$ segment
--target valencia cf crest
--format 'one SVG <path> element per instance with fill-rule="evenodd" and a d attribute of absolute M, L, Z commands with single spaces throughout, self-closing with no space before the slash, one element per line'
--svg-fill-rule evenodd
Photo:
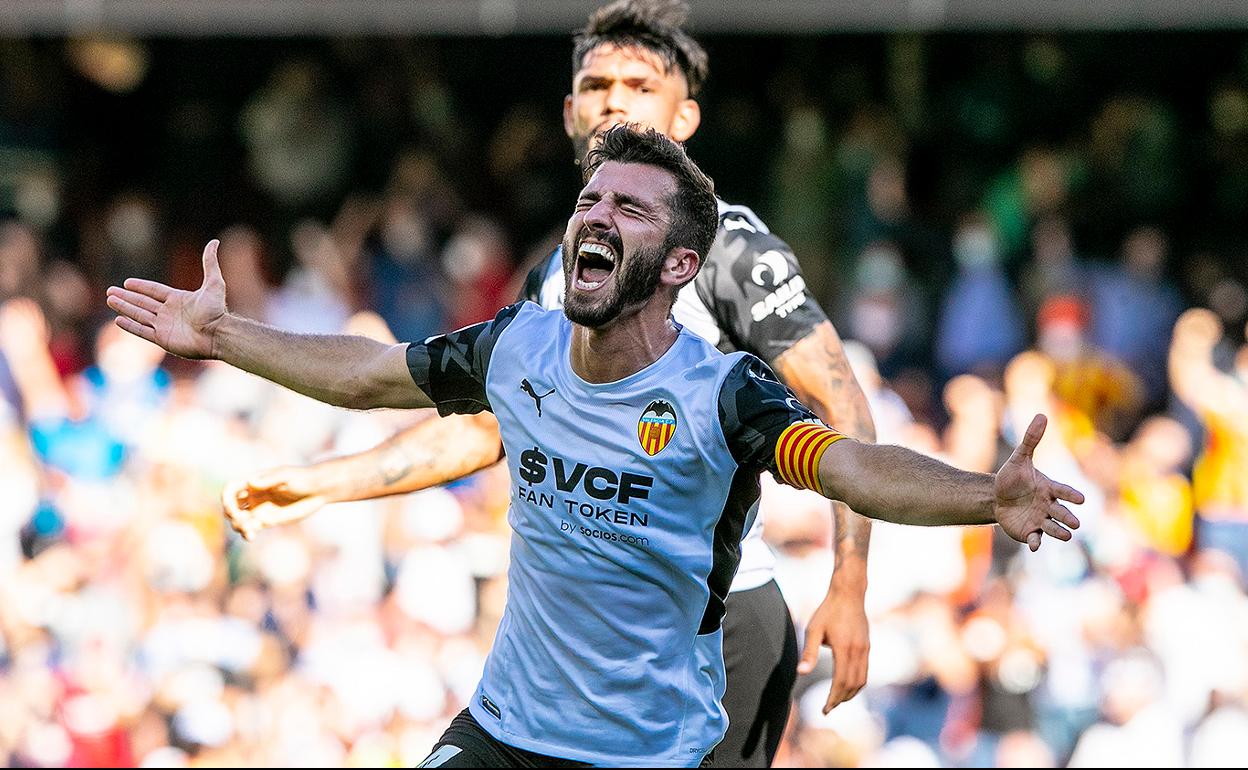
<path fill-rule="evenodd" d="M 665 400 L 657 400 L 652 402 L 647 406 L 638 423 L 638 437 L 642 448 L 649 456 L 654 456 L 664 449 L 670 442 L 677 428 L 677 416 L 673 406 Z"/>

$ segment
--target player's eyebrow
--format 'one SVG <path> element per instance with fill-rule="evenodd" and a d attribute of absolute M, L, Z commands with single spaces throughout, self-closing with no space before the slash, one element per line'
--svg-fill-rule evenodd
<path fill-rule="evenodd" d="M 660 87 L 661 79 L 651 75 L 643 76 L 632 76 L 624 78 L 625 83 L 632 87 L 649 86 L 655 88 Z"/>
<path fill-rule="evenodd" d="M 666 221 L 664 213 L 656 208 L 653 204 L 628 193 L 613 191 L 607 192 L 617 207 L 629 206 L 633 208 L 646 219 L 661 221 Z M 586 190 L 578 197 L 578 203 L 591 202 L 597 202 L 605 196 L 601 190 Z"/>
<path fill-rule="evenodd" d="M 657 215 L 657 213 L 651 204 L 641 199 L 626 193 L 621 193 L 617 192 L 612 195 L 619 206 L 632 206 L 651 216 Z"/>
<path fill-rule="evenodd" d="M 606 88 L 618 80 L 631 88 L 636 88 L 644 86 L 659 88 L 660 79 L 652 75 L 630 75 L 619 78 L 605 75 L 586 75 L 577 82 L 577 90 L 582 91 L 598 88 Z"/>
<path fill-rule="evenodd" d="M 606 76 L 588 75 L 581 79 L 577 86 L 578 90 L 587 90 L 591 88 L 608 86 L 610 83 L 614 82 L 614 78 Z"/>

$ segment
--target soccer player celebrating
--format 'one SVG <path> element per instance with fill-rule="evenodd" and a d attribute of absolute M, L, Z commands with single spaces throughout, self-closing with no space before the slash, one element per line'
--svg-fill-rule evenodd
<path fill-rule="evenodd" d="M 297 335 L 229 314 L 214 240 L 204 249 L 204 283 L 194 293 L 135 278 L 107 291 L 119 326 L 180 356 L 218 359 L 330 404 L 356 408 L 437 407 L 440 414 L 494 412 L 513 475 L 509 522 L 513 528 L 508 603 L 473 700 L 444 733 L 425 767 L 542 766 L 568 761 L 621 766 L 698 766 L 724 735 L 722 631 L 726 593 L 740 557 L 739 542 L 758 502 L 760 472 L 769 470 L 784 482 L 847 502 L 865 515 L 911 525 L 999 523 L 1010 536 L 1037 550 L 1043 533 L 1067 541 L 1078 521 L 1059 501 L 1082 502 L 1082 494 L 1039 473 L 1030 459 L 1046 425 L 1040 415 L 997 475 L 965 472 L 902 448 L 859 443 L 827 427 L 753 355 L 723 354 L 670 319 L 679 290 L 697 275 L 717 229 L 717 207 L 711 183 L 675 143 L 656 131 L 617 126 L 607 131 L 584 163 L 585 182 L 562 242 L 565 312 L 547 311 L 528 301 L 502 309 L 493 321 L 407 345 L 388 345 L 360 337 Z"/>
<path fill-rule="evenodd" d="M 673 309 L 676 321 L 725 352 L 745 350 L 769 363 L 788 386 L 823 419 L 860 440 L 873 441 L 875 433 L 866 400 L 850 369 L 836 331 L 806 288 L 801 269 L 791 250 L 748 209 L 719 202 L 718 232 L 698 277 L 681 291 Z M 619 0 L 596 11 L 574 41 L 572 89 L 564 104 L 564 125 L 580 159 L 597 134 L 616 123 L 628 122 L 653 127 L 678 141 L 686 141 L 698 128 L 701 116 L 695 97 L 707 76 L 707 55 L 683 29 L 684 7 L 668 0 Z M 474 417 L 421 422 L 373 450 L 303 468 L 278 468 L 226 486 L 223 503 L 236 530 L 248 537 L 264 527 L 300 520 L 327 503 L 408 492 L 459 478 L 499 461 L 500 447 L 497 424 L 485 413 Z M 798 655 L 796 636 L 785 602 L 774 579 L 774 556 L 763 540 L 761 517 L 745 532 L 741 564 L 729 596 L 725 635 L 728 686 L 724 701 L 731 727 L 716 756 L 720 766 L 770 766 L 788 717 Z M 831 647 L 836 665 L 825 711 L 854 696 L 866 682 L 869 641 L 864 602 L 870 523 L 840 503 L 834 503 L 836 563 L 827 596 L 808 624 L 802 662 L 805 671 L 813 668 L 821 643 Z M 531 272 L 522 296 L 549 308 L 560 307 L 564 290 L 562 257 L 558 250 Z"/>

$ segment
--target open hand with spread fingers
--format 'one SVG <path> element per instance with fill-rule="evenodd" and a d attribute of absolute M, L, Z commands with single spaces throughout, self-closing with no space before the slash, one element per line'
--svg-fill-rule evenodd
<path fill-rule="evenodd" d="M 1053 481 L 1034 467 L 1033 453 L 1044 433 L 1047 421 L 1044 415 L 1035 415 L 1021 442 L 996 475 L 994 486 L 994 516 L 999 525 L 1015 540 L 1026 543 L 1033 552 L 1040 548 L 1042 533 L 1066 542 L 1073 536 L 1069 530 L 1080 527 L 1080 521 L 1060 501 L 1082 505 L 1085 499 L 1083 494 L 1070 486 Z"/>
<path fill-rule="evenodd" d="M 214 358 L 214 329 L 227 314 L 225 285 L 218 261 L 217 252 L 219 241 L 214 239 L 208 243 L 203 252 L 204 279 L 200 288 L 194 292 L 179 290 L 157 282 L 135 278 L 125 279 L 123 288 L 114 286 L 107 289 L 107 306 L 118 314 L 115 322 L 121 329 L 158 345 L 175 355 L 192 359 Z"/>

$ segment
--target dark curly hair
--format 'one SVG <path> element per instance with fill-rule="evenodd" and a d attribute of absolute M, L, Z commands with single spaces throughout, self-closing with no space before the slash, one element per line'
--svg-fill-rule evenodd
<path fill-rule="evenodd" d="M 686 79 L 690 96 L 696 96 L 708 76 L 708 59 L 705 49 L 681 28 L 688 16 L 688 6 L 677 0 L 617 0 L 598 9 L 591 14 L 585 27 L 574 35 L 573 75 L 580 71 L 588 54 L 599 46 L 638 47 L 651 52 L 664 62 L 669 72 L 674 68 L 679 69 Z"/>
<path fill-rule="evenodd" d="M 634 124 L 619 124 L 603 133 L 599 144 L 587 154 L 582 165 L 584 181 L 588 181 L 601 165 L 609 161 L 653 165 L 670 173 L 676 178 L 677 188 L 667 202 L 671 215 L 671 222 L 664 246 L 664 251 L 677 247 L 693 249 L 704 263 L 718 229 L 719 217 L 713 182 L 688 156 L 682 146 L 661 133 L 651 128 L 643 130 Z"/>

